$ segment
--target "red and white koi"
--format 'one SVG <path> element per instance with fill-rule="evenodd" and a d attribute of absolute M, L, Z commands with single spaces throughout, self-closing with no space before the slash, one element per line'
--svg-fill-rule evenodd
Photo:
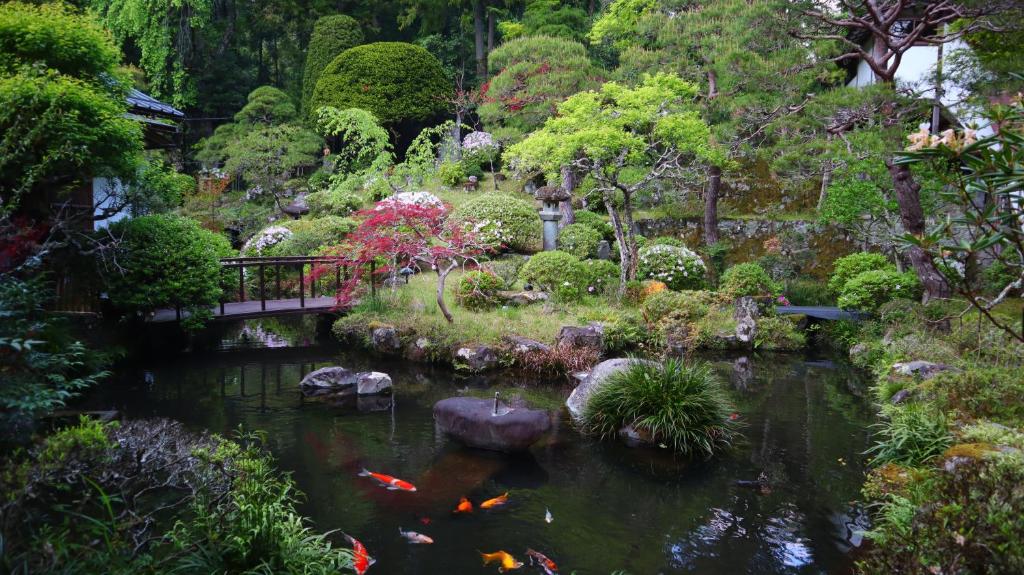
<path fill-rule="evenodd" d="M 353 567 L 357 575 L 364 575 L 369 568 L 375 563 L 375 559 L 369 556 L 366 548 L 361 542 L 349 535 L 344 535 L 353 547 Z"/>
<path fill-rule="evenodd" d="M 385 474 L 372 472 L 364 468 L 358 475 L 361 477 L 371 477 L 379 482 L 389 490 L 399 490 L 409 492 L 416 492 L 417 490 L 413 484 L 405 481 Z"/>
<path fill-rule="evenodd" d="M 558 572 L 558 567 L 553 561 L 543 554 L 537 551 L 528 548 L 525 553 L 528 557 L 531 565 L 537 564 L 542 568 L 546 575 L 553 575 Z"/>

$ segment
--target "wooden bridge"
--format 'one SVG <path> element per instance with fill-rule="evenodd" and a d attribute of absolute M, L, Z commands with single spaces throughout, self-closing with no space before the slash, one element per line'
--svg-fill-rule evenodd
<path fill-rule="evenodd" d="M 851 310 L 844 310 L 838 307 L 820 306 L 776 306 L 776 313 L 780 315 L 805 315 L 811 318 L 833 321 L 840 320 L 849 320 L 856 321 L 864 319 L 870 315 L 865 313 Z"/>
<path fill-rule="evenodd" d="M 343 271 L 331 258 L 299 256 L 281 256 L 277 257 L 237 257 L 221 259 L 222 275 L 222 297 L 219 305 L 211 307 L 214 320 L 234 320 L 285 315 L 330 313 L 338 311 L 335 295 L 343 280 Z M 187 316 L 187 312 L 177 309 L 157 309 L 147 321 L 153 323 L 176 322 Z M 311 274 L 318 267 L 331 267 L 333 273 Z M 227 276 L 234 275 L 237 268 L 237 289 L 229 289 L 227 284 L 235 281 Z"/>

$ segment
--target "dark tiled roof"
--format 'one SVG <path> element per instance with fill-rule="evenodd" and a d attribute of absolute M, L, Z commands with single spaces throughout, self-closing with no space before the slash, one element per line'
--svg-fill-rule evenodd
<path fill-rule="evenodd" d="M 173 117 L 183 118 L 186 115 L 181 111 L 168 104 L 161 102 L 142 92 L 134 88 L 128 94 L 127 101 L 132 108 L 142 110 Z"/>

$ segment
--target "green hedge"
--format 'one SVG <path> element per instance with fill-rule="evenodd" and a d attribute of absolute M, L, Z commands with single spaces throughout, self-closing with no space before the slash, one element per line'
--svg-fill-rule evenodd
<path fill-rule="evenodd" d="M 594 258 L 597 254 L 598 245 L 602 238 L 600 232 L 591 227 L 584 224 L 576 223 L 567 226 L 560 231 L 558 238 L 558 248 L 563 251 L 570 253 L 581 259 Z"/>
<path fill-rule="evenodd" d="M 309 115 L 309 105 L 317 83 L 324 69 L 339 55 L 350 48 L 363 44 L 364 36 L 356 20 L 346 15 L 337 14 L 321 17 L 315 22 L 312 34 L 308 45 L 303 77 L 302 108 L 304 115 Z"/>
<path fill-rule="evenodd" d="M 456 221 L 464 222 L 478 228 L 484 242 L 502 246 L 513 251 L 532 251 L 539 248 L 541 241 L 541 222 L 537 210 L 531 202 L 507 194 L 489 193 L 477 197 L 461 205 L 454 210 L 451 217 Z"/>
<path fill-rule="evenodd" d="M 447 108 L 442 98 L 452 90 L 439 60 L 421 47 L 406 43 L 392 42 L 379 42 L 350 48 L 334 59 L 323 71 L 316 85 L 310 104 L 310 112 L 324 106 L 332 106 L 339 109 L 358 108 L 372 112 L 385 126 L 407 120 L 425 121 L 441 113 Z"/>

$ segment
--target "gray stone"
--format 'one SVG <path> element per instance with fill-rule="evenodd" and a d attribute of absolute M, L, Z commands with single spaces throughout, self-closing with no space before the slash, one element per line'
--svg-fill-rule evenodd
<path fill-rule="evenodd" d="M 434 420 L 441 431 L 468 446 L 477 448 L 508 452 L 524 451 L 543 437 L 551 428 L 551 417 L 546 411 L 521 408 L 500 408 L 497 415 L 494 414 L 494 400 L 464 397 L 456 397 L 442 400 L 436 403 L 433 408 Z"/>
<path fill-rule="evenodd" d="M 903 403 L 911 398 L 914 392 L 909 389 L 901 389 L 892 395 L 889 402 L 893 405 L 898 405 Z"/>
<path fill-rule="evenodd" d="M 591 348 L 599 351 L 603 349 L 603 327 L 598 323 L 593 323 L 585 327 L 571 326 L 563 326 L 560 331 L 556 339 L 556 346 L 567 346 L 581 348 Z"/>
<path fill-rule="evenodd" d="M 455 354 L 455 364 L 457 369 L 461 369 L 472 372 L 480 372 L 495 368 L 498 363 L 498 357 L 494 350 L 490 347 L 481 345 L 474 347 L 463 347 L 458 349 Z"/>
<path fill-rule="evenodd" d="M 547 293 L 540 291 L 498 291 L 498 297 L 503 303 L 520 306 L 530 305 L 530 304 L 547 301 L 549 297 Z"/>
<path fill-rule="evenodd" d="M 374 350 L 383 353 L 393 353 L 401 349 L 401 342 L 397 330 L 393 327 L 385 326 L 374 329 L 371 336 L 372 346 Z"/>
<path fill-rule="evenodd" d="M 541 342 L 527 338 L 514 335 L 508 335 L 503 338 L 505 342 L 509 344 L 513 353 L 520 355 L 531 353 L 547 353 L 551 350 L 550 346 Z"/>
<path fill-rule="evenodd" d="M 392 380 L 388 374 L 377 372 L 362 372 L 357 375 L 357 395 L 369 395 L 390 394 L 393 386 Z"/>
<path fill-rule="evenodd" d="M 342 367 L 324 367 L 307 374 L 300 382 L 300 386 L 304 391 L 309 392 L 339 390 L 355 386 L 358 380 L 358 374 Z"/>
<path fill-rule="evenodd" d="M 932 378 L 942 372 L 946 371 L 957 370 L 952 366 L 924 361 L 899 362 L 892 366 L 892 374 L 913 377 L 918 377 L 925 380 Z"/>
<path fill-rule="evenodd" d="M 422 361 L 426 360 L 431 350 L 434 346 L 432 342 L 428 338 L 420 337 L 406 347 L 405 357 L 413 361 Z"/>
<path fill-rule="evenodd" d="M 611 255 L 611 246 L 607 240 L 601 240 L 598 245 L 597 255 L 599 259 L 606 260 L 610 259 Z"/>
<path fill-rule="evenodd" d="M 753 297 L 748 296 L 744 296 L 735 301 L 734 319 L 737 321 L 735 334 L 738 341 L 745 344 L 750 344 L 754 341 L 757 331 L 757 320 L 760 316 L 760 312 L 757 304 Z"/>
<path fill-rule="evenodd" d="M 849 356 L 850 360 L 855 361 L 862 356 L 864 356 L 869 350 L 869 346 L 865 343 L 858 343 L 850 348 L 849 352 Z"/>
<path fill-rule="evenodd" d="M 606 384 L 608 377 L 614 373 L 627 369 L 635 363 L 647 363 L 653 365 L 657 363 L 647 360 L 616 358 L 604 361 L 596 365 L 586 377 L 572 392 L 565 403 L 574 421 L 580 421 L 588 403 L 593 394 Z"/>

